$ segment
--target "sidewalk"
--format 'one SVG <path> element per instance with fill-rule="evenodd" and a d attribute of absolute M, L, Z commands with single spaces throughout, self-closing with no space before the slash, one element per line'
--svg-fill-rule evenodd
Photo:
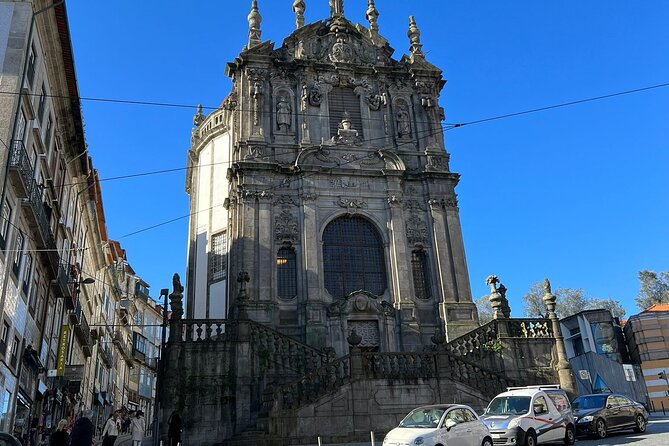
<path fill-rule="evenodd" d="M 116 441 L 113 446 L 132 446 L 132 443 L 130 434 L 123 434 L 116 438 Z M 142 446 L 152 446 L 152 437 L 145 437 L 142 442 Z M 96 441 L 95 446 L 102 446 L 102 437 Z"/>

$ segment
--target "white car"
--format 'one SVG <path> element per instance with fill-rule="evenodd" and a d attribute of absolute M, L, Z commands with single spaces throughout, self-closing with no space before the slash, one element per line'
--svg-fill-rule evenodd
<path fill-rule="evenodd" d="M 469 406 L 456 404 L 443 404 L 419 407 L 413 410 L 400 422 L 399 426 L 388 433 L 383 442 L 383 446 L 412 446 L 416 445 L 431 446 L 493 446 L 492 438 L 486 426 Z"/>

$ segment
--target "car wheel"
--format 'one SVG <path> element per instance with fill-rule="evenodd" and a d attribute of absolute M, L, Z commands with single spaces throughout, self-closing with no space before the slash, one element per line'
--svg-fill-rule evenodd
<path fill-rule="evenodd" d="M 645 432 L 647 425 L 646 419 L 640 414 L 636 415 L 634 431 L 640 433 Z"/>
<path fill-rule="evenodd" d="M 529 431 L 526 435 L 525 444 L 525 446 L 537 446 L 537 440 L 536 435 L 533 431 Z"/>
<path fill-rule="evenodd" d="M 565 433 L 564 442 L 565 445 L 573 445 L 575 442 L 575 434 L 574 427 L 572 426 L 568 426 Z"/>
<path fill-rule="evenodd" d="M 607 435 L 607 428 L 606 424 L 604 420 L 600 418 L 596 422 L 596 426 L 595 424 L 596 430 L 596 436 L 601 439 L 605 438 Z"/>
<path fill-rule="evenodd" d="M 487 437 L 483 439 L 483 441 L 481 446 L 493 446 L 493 443 L 491 439 Z"/>

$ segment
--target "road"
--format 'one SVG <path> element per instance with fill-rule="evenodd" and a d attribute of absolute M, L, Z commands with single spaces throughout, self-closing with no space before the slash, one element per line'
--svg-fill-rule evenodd
<path fill-rule="evenodd" d="M 635 433 L 631 430 L 612 433 L 606 438 L 602 440 L 587 438 L 578 438 L 576 446 L 605 446 L 622 445 L 645 446 L 665 446 L 669 445 L 669 417 L 651 417 L 646 432 L 641 434 Z"/>

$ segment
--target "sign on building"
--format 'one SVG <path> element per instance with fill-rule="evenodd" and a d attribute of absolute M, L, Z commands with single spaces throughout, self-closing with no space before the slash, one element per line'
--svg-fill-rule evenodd
<path fill-rule="evenodd" d="M 579 375 L 580 379 L 585 380 L 590 380 L 590 375 L 588 370 L 579 370 Z"/>
<path fill-rule="evenodd" d="M 57 376 L 64 376 L 66 362 L 67 360 L 67 346 L 69 335 L 69 325 L 62 325 L 61 330 L 58 350 L 57 365 Z"/>
<path fill-rule="evenodd" d="M 623 364 L 623 370 L 627 381 L 636 381 L 636 375 L 632 364 Z"/>

